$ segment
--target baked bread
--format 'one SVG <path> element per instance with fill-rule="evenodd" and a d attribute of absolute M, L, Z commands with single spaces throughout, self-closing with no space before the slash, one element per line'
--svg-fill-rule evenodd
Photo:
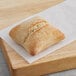
<path fill-rule="evenodd" d="M 23 47 L 25 48 L 23 49 L 26 49 L 31 55 L 35 55 L 42 51 L 43 51 L 49 47 L 59 42 L 64 39 L 64 34 L 56 28 L 54 27 L 50 24 L 44 19 L 39 17 L 35 17 L 31 19 L 30 19 L 25 22 L 24 22 L 21 24 L 15 27 L 11 30 L 9 34 L 13 40 L 19 44 Z"/>

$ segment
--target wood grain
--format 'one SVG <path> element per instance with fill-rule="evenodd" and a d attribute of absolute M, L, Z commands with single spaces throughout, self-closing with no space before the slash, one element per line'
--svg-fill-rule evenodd
<path fill-rule="evenodd" d="M 0 40 L 0 44 L 3 50 L 4 55 L 6 59 L 8 65 L 11 72 L 11 75 L 14 76 L 37 76 L 45 74 L 50 73 L 56 72 L 69 69 L 76 68 L 76 41 L 75 41 L 64 47 L 58 50 L 53 53 L 50 54 L 43 58 L 42 58 L 35 62 L 31 64 L 27 64 L 29 63 L 27 62 L 19 55 L 4 41 L 1 38 Z M 8 26 L 9 25 L 14 24 L 14 23 L 19 21 L 25 18 L 41 11 L 49 7 L 57 4 L 63 1 L 64 0 L 0 0 L 0 29 L 2 29 Z"/>
<path fill-rule="evenodd" d="M 39 12 L 47 8 L 57 4 L 58 3 L 64 1 L 62 0 L 0 0 L 0 29 L 1 29 L 9 25 L 14 24 L 14 23 L 19 21 L 27 17 Z"/>

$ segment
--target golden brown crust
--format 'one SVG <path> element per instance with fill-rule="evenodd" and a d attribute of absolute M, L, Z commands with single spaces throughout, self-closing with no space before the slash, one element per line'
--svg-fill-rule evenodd
<path fill-rule="evenodd" d="M 30 20 L 25 22 L 20 25 L 19 25 L 11 30 L 10 33 L 10 35 L 12 38 L 13 39 L 19 44 L 25 48 L 31 55 L 35 55 L 51 46 L 59 42 L 65 38 L 64 34 L 60 31 L 51 25 L 45 20 L 39 17 L 37 17 L 30 19 Z M 34 29 L 34 31 L 30 31 L 33 29 Z"/>
<path fill-rule="evenodd" d="M 19 28 L 17 25 L 16 27 L 11 30 L 9 34 L 11 37 L 11 38 L 15 40 L 16 36 L 16 33 Z"/>

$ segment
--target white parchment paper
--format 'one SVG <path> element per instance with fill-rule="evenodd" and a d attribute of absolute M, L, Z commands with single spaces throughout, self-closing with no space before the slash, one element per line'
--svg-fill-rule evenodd
<path fill-rule="evenodd" d="M 70 43 L 75 40 L 76 40 L 76 5 L 75 5 L 76 0 L 72 0 L 74 1 L 75 1 L 73 5 L 71 1 L 71 0 L 67 0 L 62 3 L 57 5 L 42 12 L 34 15 L 21 21 L 14 24 L 8 27 L 3 30 L 0 31 L 0 37 L 5 40 L 5 43 L 6 41 L 9 45 L 10 46 L 20 55 L 29 63 L 31 63 L 49 54 L 66 45 Z M 14 27 L 19 25 L 17 24 L 20 24 L 25 21 L 26 21 L 31 18 L 35 16 L 40 16 L 48 20 L 48 22 L 52 24 L 57 28 L 61 30 L 65 35 L 65 39 L 59 43 L 51 47 L 37 55 L 33 56 L 29 55 L 24 49 L 24 48 L 20 46 L 13 41 L 9 35 L 9 31 Z"/>

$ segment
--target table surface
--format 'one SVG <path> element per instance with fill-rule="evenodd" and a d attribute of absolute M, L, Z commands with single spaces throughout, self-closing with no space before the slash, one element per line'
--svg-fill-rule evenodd
<path fill-rule="evenodd" d="M 1 48 L 0 50 L 0 76 L 10 76 L 10 73 L 7 65 L 3 55 L 2 52 Z M 46 75 L 44 76 L 76 76 L 76 69 L 72 69 L 74 70 L 71 70 L 60 72 L 52 74 Z"/>

